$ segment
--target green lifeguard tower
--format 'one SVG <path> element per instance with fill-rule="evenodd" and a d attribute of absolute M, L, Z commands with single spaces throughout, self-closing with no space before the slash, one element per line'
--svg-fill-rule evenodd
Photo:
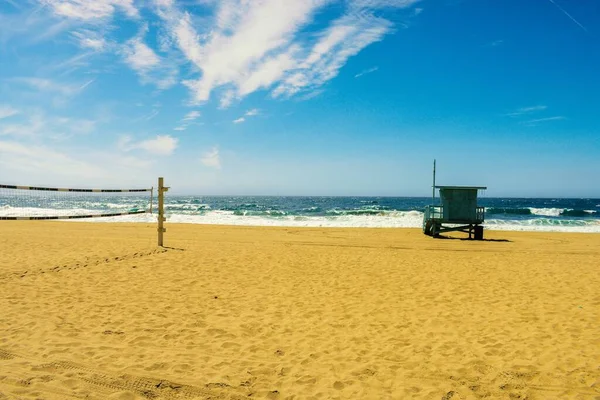
<path fill-rule="evenodd" d="M 435 190 L 439 189 L 441 205 L 430 205 L 425 207 L 423 223 L 423 231 L 426 235 L 437 237 L 442 233 L 446 232 L 457 231 L 468 233 L 470 239 L 483 240 L 483 226 L 485 210 L 484 207 L 477 206 L 477 199 L 478 191 L 487 189 L 486 187 L 476 186 L 435 186 L 435 162 L 434 160 L 434 172 L 433 199 L 435 199 Z"/>

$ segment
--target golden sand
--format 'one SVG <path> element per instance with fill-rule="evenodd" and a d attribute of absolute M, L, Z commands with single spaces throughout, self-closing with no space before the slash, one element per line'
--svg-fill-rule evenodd
<path fill-rule="evenodd" d="M 490 241 L 435 240 L 414 229 L 334 229 L 234 227 L 169 224 L 165 249 L 156 248 L 156 225 L 55 222 L 0 221 L 0 399 L 349 399 L 526 399 L 600 399 L 600 234 L 485 232 Z"/>

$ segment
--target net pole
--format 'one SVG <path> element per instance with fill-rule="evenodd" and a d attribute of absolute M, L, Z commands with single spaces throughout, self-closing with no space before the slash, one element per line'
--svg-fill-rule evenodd
<path fill-rule="evenodd" d="M 153 214 L 153 199 L 154 187 L 152 187 L 150 191 L 150 214 Z"/>
<path fill-rule="evenodd" d="M 164 242 L 163 235 L 166 230 L 164 227 L 164 222 L 166 219 L 164 216 L 164 194 L 169 188 L 164 186 L 164 178 L 159 176 L 158 181 L 158 246 L 163 247 Z"/>

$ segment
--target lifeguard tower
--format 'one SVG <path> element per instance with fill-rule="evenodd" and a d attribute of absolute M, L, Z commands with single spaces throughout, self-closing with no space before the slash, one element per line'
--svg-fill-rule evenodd
<path fill-rule="evenodd" d="M 435 186 L 435 162 L 434 160 L 434 171 L 433 198 L 435 202 L 435 190 L 439 188 L 440 200 L 440 205 L 430 205 L 425 207 L 423 223 L 423 231 L 426 235 L 437 237 L 443 232 L 459 231 L 464 232 L 469 234 L 469 239 L 473 238 L 477 240 L 483 240 L 483 227 L 485 208 L 477 206 L 477 197 L 478 191 L 487 189 L 486 187 L 476 186 Z"/>

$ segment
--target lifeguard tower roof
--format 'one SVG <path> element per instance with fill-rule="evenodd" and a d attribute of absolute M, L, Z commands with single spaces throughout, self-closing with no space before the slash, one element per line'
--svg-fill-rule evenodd
<path fill-rule="evenodd" d="M 439 189 L 457 189 L 474 190 L 472 189 L 481 190 L 486 190 L 487 188 L 488 187 L 476 186 L 434 186 L 434 188 Z"/>

